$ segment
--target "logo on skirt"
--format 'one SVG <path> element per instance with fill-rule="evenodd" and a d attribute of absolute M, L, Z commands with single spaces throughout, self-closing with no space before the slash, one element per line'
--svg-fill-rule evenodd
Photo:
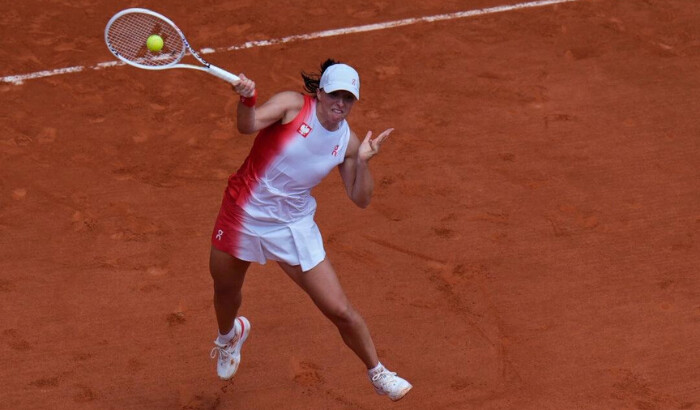
<path fill-rule="evenodd" d="M 217 234 L 216 235 L 216 239 L 218 240 L 222 240 L 222 235 L 223 237 L 224 231 L 222 230 L 218 230 Z"/>

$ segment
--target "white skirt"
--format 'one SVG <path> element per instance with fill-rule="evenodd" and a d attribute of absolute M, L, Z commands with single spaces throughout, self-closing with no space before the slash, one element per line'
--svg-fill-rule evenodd
<path fill-rule="evenodd" d="M 301 265 L 302 271 L 308 271 L 324 260 L 326 255 L 321 234 L 312 214 L 290 223 L 260 221 L 252 218 L 241 209 L 224 198 L 212 235 L 212 246 L 241 260 L 265 264 L 268 259 L 283 262 L 293 266 Z"/>

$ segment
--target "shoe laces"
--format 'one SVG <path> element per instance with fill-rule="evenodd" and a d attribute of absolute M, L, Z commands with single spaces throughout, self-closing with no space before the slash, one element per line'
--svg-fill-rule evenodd
<path fill-rule="evenodd" d="M 219 357 L 220 359 L 224 359 L 228 357 L 230 353 L 226 351 L 225 347 L 222 347 L 217 346 L 213 347 L 210 353 L 210 356 L 213 360 L 216 356 L 218 351 Z"/>
<path fill-rule="evenodd" d="M 220 360 L 224 360 L 228 358 L 232 353 L 238 340 L 238 337 L 234 337 L 230 342 L 223 346 L 216 344 L 215 345 L 210 352 L 210 356 L 213 360 L 215 358 L 218 352 Z"/>
<path fill-rule="evenodd" d="M 372 382 L 379 382 L 383 384 L 396 384 L 397 380 L 395 376 L 397 376 L 397 372 L 391 372 L 386 369 L 383 369 L 371 377 Z"/>

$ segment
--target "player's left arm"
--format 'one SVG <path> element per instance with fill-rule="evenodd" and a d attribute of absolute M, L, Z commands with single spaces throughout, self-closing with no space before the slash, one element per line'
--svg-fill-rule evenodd
<path fill-rule="evenodd" d="M 351 133 L 344 161 L 339 166 L 339 171 L 349 197 L 358 207 L 365 208 L 369 205 L 372 195 L 374 184 L 372 176 L 369 169 L 369 160 L 378 153 L 381 145 L 393 130 L 391 127 L 380 134 L 376 138 L 372 138 L 372 132 L 368 131 L 362 143 L 352 131 Z"/>

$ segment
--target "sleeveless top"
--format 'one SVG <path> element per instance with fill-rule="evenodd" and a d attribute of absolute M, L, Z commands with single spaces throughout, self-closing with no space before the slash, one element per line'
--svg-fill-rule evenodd
<path fill-rule="evenodd" d="M 314 213 L 316 209 L 316 201 L 311 195 L 311 190 L 335 167 L 344 161 L 350 134 L 350 127 L 344 119 L 336 131 L 328 131 L 321 124 L 316 115 L 316 99 L 304 94 L 304 105 L 294 120 L 286 124 L 276 123 L 260 131 L 256 137 L 248 157 L 237 171 L 229 177 L 228 184 L 225 195 L 251 218 L 265 222 L 291 223 Z"/>

